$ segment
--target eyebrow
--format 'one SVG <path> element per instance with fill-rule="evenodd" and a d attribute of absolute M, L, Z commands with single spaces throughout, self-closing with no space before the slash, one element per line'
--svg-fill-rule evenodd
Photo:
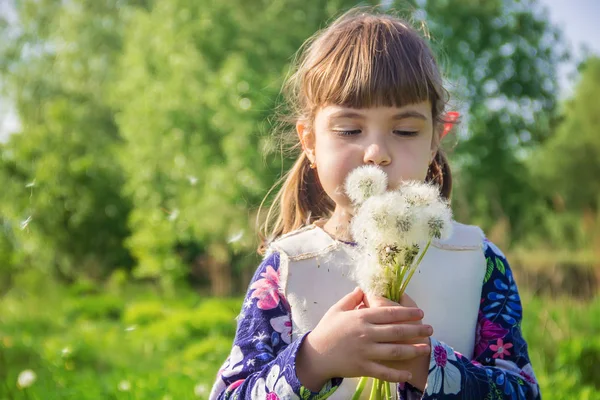
<path fill-rule="evenodd" d="M 427 117 L 419 112 L 410 110 L 412 111 L 407 111 L 396 114 L 391 118 L 394 120 L 400 120 L 410 118 L 415 118 L 423 120 L 427 120 Z M 365 116 L 357 112 L 341 110 L 330 115 L 330 119 L 337 118 L 346 118 L 365 119 Z"/>

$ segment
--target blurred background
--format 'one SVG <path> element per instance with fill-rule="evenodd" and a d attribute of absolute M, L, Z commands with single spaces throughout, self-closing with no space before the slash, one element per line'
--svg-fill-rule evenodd
<path fill-rule="evenodd" d="M 206 399 L 217 370 L 229 352 L 242 297 L 258 262 L 255 218 L 260 201 L 292 160 L 281 153 L 273 134 L 274 112 L 280 104 L 280 88 L 296 49 L 312 34 L 350 6 L 378 3 L 339 0 L 0 0 L 0 399 Z M 600 136 L 600 30 L 600 2 L 593 0 L 417 0 L 382 3 L 427 26 L 452 96 L 451 109 L 461 111 L 463 119 L 444 143 L 451 156 L 455 180 L 453 207 L 458 221 L 480 225 L 494 242 L 506 252 L 520 288 L 525 312 L 523 327 L 544 399 L 600 399 Z"/>

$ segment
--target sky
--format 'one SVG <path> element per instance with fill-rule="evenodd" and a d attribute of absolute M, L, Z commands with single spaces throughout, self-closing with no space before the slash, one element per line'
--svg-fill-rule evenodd
<path fill-rule="evenodd" d="M 541 4 L 548 8 L 551 22 L 562 30 L 564 34 L 564 38 L 569 45 L 576 58 L 581 55 L 580 50 L 582 46 L 588 47 L 592 54 L 600 55 L 600 0 L 539 0 Z M 559 70 L 561 91 L 561 97 L 567 97 L 572 94 L 573 84 L 573 80 L 568 77 L 575 70 L 575 66 L 570 64 Z"/>
<path fill-rule="evenodd" d="M 580 50 L 582 46 L 586 46 L 594 54 L 600 55 L 600 0 L 539 0 L 541 4 L 548 8 L 550 20 L 555 25 L 559 26 L 564 33 L 565 39 L 577 59 L 581 54 Z M 8 105 L 0 100 L 0 141 L 5 140 L 9 132 L 18 129 L 18 121 L 13 112 Z M 562 98 L 569 97 L 572 93 L 574 82 L 570 76 L 575 70 L 575 65 L 571 63 L 558 70 Z M 0 6 L 0 12 L 6 12 Z M 0 5 L 4 2 L 0 0 Z"/>

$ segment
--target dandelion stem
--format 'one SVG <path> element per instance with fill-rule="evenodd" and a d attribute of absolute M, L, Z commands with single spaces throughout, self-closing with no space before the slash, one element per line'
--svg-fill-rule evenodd
<path fill-rule="evenodd" d="M 357 388 L 352 398 L 352 400 L 358 400 L 363 392 L 367 382 L 368 378 L 369 377 L 362 377 L 359 381 Z"/>
<path fill-rule="evenodd" d="M 407 286 L 410 281 L 410 280 L 417 269 L 419 265 L 431 244 L 431 237 L 430 237 L 425 247 L 421 253 L 417 262 L 412 264 L 410 270 L 410 272 L 407 278 L 402 284 L 401 288 L 400 289 L 400 295 L 402 295 L 406 289 Z"/>
<path fill-rule="evenodd" d="M 380 400 L 377 396 L 377 389 L 379 385 L 378 383 L 378 379 L 373 379 L 369 400 Z"/>

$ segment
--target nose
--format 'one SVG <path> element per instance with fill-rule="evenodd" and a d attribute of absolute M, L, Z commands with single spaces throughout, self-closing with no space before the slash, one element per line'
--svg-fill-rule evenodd
<path fill-rule="evenodd" d="M 365 164 L 372 164 L 380 166 L 385 166 L 391 164 L 391 157 L 385 146 L 377 143 L 372 143 L 366 148 L 364 156 L 364 160 L 363 160 Z"/>

